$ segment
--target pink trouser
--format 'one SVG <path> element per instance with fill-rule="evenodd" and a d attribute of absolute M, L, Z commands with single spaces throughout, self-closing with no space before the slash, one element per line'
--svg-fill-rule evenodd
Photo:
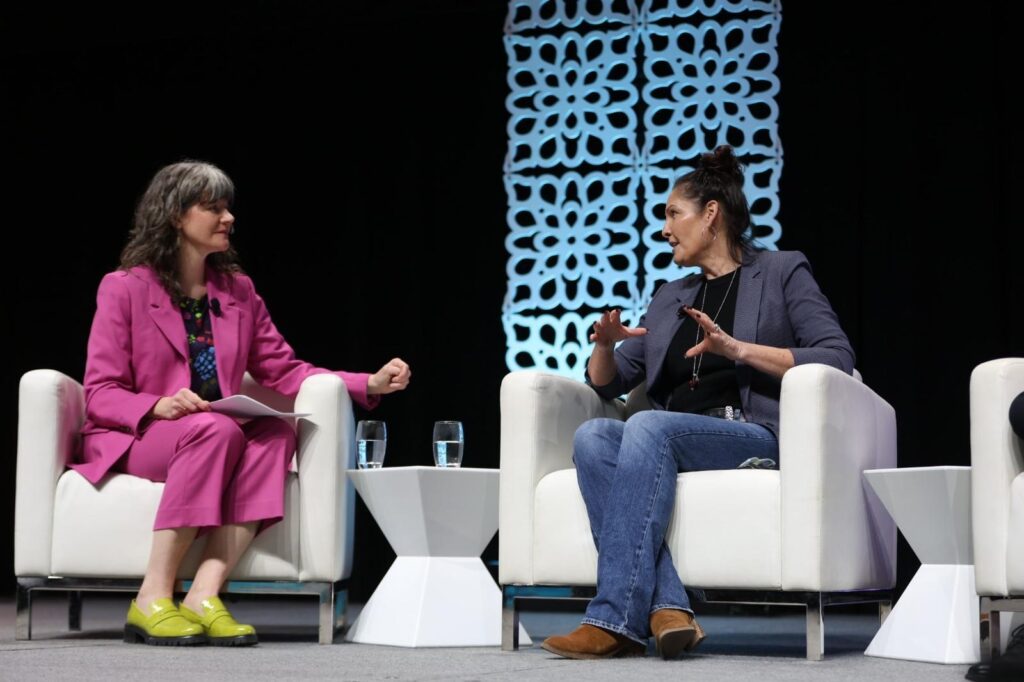
<path fill-rule="evenodd" d="M 288 467 L 296 446 L 294 429 L 283 420 L 272 417 L 258 418 L 241 425 L 229 416 L 202 411 L 174 420 L 158 420 L 153 422 L 114 467 L 119 471 L 154 481 L 164 481 L 165 485 L 153 530 L 184 527 L 208 527 L 261 521 L 260 531 L 279 521 L 284 515 L 284 490 Z"/>

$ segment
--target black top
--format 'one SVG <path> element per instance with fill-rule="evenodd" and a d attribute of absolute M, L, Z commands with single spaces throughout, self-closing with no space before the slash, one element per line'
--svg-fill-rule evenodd
<path fill-rule="evenodd" d="M 197 300 L 186 297 L 181 301 L 180 305 L 188 341 L 191 373 L 191 390 L 205 400 L 211 401 L 220 399 L 222 396 L 216 369 L 215 349 L 207 296 Z"/>
<path fill-rule="evenodd" d="M 669 346 L 660 381 L 673 388 L 665 408 L 672 411 L 697 413 L 710 408 L 730 405 L 736 407 L 741 405 L 734 361 L 709 352 L 689 359 L 685 357 L 685 352 L 703 339 L 703 332 L 698 336 L 698 323 L 683 312 L 683 321 Z M 732 273 L 705 281 L 697 292 L 694 301 L 694 307 L 714 319 L 728 335 L 733 333 L 740 277 L 739 268 Z M 698 369 L 698 381 L 691 391 L 691 381 L 695 365 Z"/>

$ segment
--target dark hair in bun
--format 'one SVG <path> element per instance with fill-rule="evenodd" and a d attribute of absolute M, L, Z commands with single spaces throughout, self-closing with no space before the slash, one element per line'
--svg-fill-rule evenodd
<path fill-rule="evenodd" d="M 718 201 L 722 214 L 722 220 L 735 260 L 743 262 L 743 252 L 752 248 L 749 232 L 751 225 L 749 207 L 743 191 L 744 181 L 743 168 L 729 145 L 720 145 L 712 152 L 701 154 L 698 160 L 696 169 L 682 176 L 675 182 L 673 190 L 681 192 L 684 197 L 698 204 L 701 210 L 712 200 Z"/>

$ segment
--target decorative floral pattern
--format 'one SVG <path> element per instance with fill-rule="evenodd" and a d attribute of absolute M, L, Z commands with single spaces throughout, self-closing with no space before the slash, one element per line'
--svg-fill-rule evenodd
<path fill-rule="evenodd" d="M 512 339 L 517 343 L 510 343 L 506 353 L 506 362 L 509 367 L 531 368 L 578 378 L 582 375 L 585 364 L 592 348 L 589 338 L 590 329 L 600 315 L 599 311 L 583 315 L 573 312 L 568 313 L 531 315 L 509 314 L 503 315 L 503 324 L 507 338 Z M 635 324 L 639 318 L 639 312 L 629 309 L 622 309 L 622 319 L 628 324 Z"/>
<path fill-rule="evenodd" d="M 762 155 L 777 156 L 781 151 L 777 130 L 779 79 L 774 73 L 777 63 L 777 39 L 779 23 L 774 16 L 767 16 L 724 22 L 706 21 L 697 26 L 685 24 L 671 27 L 650 26 L 642 35 L 645 54 L 643 99 L 648 105 L 644 115 L 645 135 L 644 155 L 648 163 L 676 163 L 681 159 L 690 159 L 721 144 L 731 144 L 738 156 Z"/>
<path fill-rule="evenodd" d="M 710 17 L 748 12 L 767 13 L 777 14 L 781 12 L 781 2 L 777 0 L 644 0 L 643 4 L 642 15 L 647 22 L 662 22 L 674 19 L 687 18 L 699 14 Z"/>
<path fill-rule="evenodd" d="M 637 32 L 627 27 L 618 30 L 593 32 L 582 35 L 571 31 L 559 36 L 543 35 L 535 37 L 506 35 L 506 49 L 515 59 L 510 65 L 508 77 L 511 92 L 506 101 L 512 115 L 508 124 L 510 145 L 505 165 L 507 171 L 562 165 L 573 167 L 583 164 L 632 163 L 636 156 L 636 114 L 634 110 L 638 95 L 635 85 Z"/>
<path fill-rule="evenodd" d="M 222 397 L 216 368 L 215 349 L 207 297 L 205 296 L 200 299 L 185 298 L 179 303 L 185 327 L 189 347 L 191 376 L 191 390 L 205 400 L 216 400 Z"/>
<path fill-rule="evenodd" d="M 612 24 L 620 23 L 633 24 L 637 16 L 637 10 L 634 3 L 624 0 L 595 0 L 567 3 L 562 0 L 511 0 L 505 27 L 506 34 L 516 33 L 538 28 L 550 29 L 556 27 L 574 27 L 584 24 L 594 25 L 607 23 Z"/>
<path fill-rule="evenodd" d="M 636 284 L 638 234 L 635 228 L 637 179 L 634 174 L 624 170 L 616 172 L 595 172 L 585 176 L 572 172 L 559 176 L 506 176 L 507 192 L 520 199 L 507 215 L 511 230 L 505 242 L 510 256 L 507 268 L 509 278 L 518 286 L 508 291 L 505 307 L 506 312 L 546 309 L 553 301 L 571 309 L 635 305 L 639 295 Z"/>

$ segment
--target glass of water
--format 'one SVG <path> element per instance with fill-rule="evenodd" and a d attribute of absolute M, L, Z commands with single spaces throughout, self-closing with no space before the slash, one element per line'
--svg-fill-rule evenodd
<path fill-rule="evenodd" d="M 464 446 L 463 424 L 458 421 L 438 421 L 434 423 L 433 434 L 433 450 L 436 467 L 452 468 L 459 467 L 461 463 Z"/>
<path fill-rule="evenodd" d="M 386 449 L 387 431 L 385 422 L 381 421 L 364 420 L 358 422 L 356 432 L 357 454 L 357 465 L 359 469 L 377 469 L 382 467 Z"/>

